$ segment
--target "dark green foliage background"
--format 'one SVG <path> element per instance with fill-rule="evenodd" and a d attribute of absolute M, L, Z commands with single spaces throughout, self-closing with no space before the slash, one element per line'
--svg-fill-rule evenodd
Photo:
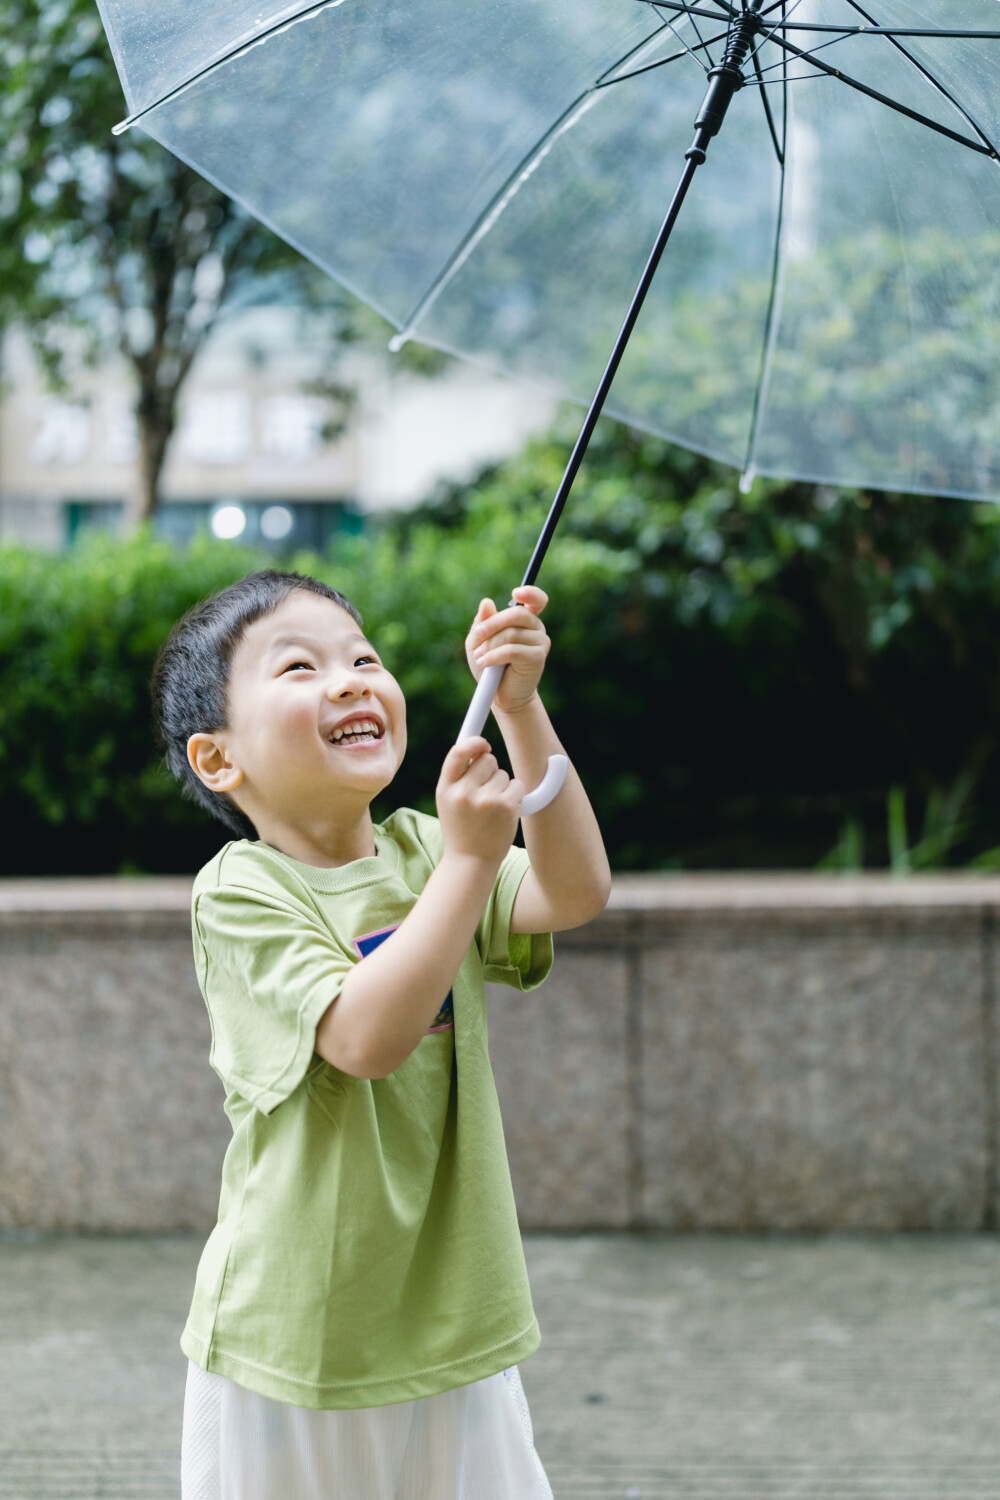
<path fill-rule="evenodd" d="M 941 857 L 964 864 L 1000 841 L 1000 508 L 953 500 L 838 491 L 761 480 L 743 497 L 726 469 L 609 423 L 600 432 L 541 580 L 553 598 L 547 618 L 554 643 L 544 693 L 593 797 L 617 868 L 812 866 L 829 852 L 849 818 L 864 827 L 867 863 L 887 863 L 886 808 L 891 787 L 906 788 L 911 843 L 919 840 L 921 818 L 951 790 L 961 813 Z M 149 719 L 148 678 L 156 650 L 176 618 L 191 604 L 266 560 L 230 544 L 201 540 L 182 553 L 145 531 L 125 542 L 94 534 L 59 557 L 0 548 L 0 808 L 3 874 L 194 870 L 228 835 L 181 796 L 159 765 Z M 284 563 L 329 579 L 353 599 L 407 695 L 411 746 L 401 774 L 378 811 L 404 802 L 432 808 L 436 772 L 467 705 L 471 683 L 462 656 L 462 638 L 481 595 L 503 596 L 518 579 L 566 456 L 566 433 L 556 433 L 508 464 L 361 538 L 344 538 L 329 557 L 295 555 Z"/>

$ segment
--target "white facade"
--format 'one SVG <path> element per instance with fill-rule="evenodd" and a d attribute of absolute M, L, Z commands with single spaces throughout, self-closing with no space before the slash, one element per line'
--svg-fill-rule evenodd
<path fill-rule="evenodd" d="M 164 467 L 161 494 L 166 509 L 248 502 L 251 506 L 338 502 L 361 514 L 413 504 L 427 497 L 440 480 L 469 478 L 483 465 L 510 454 L 553 419 L 555 402 L 537 391 L 454 362 L 438 377 L 419 377 L 392 365 L 392 357 L 353 346 L 333 370 L 324 371 L 322 351 L 303 340 L 296 315 L 279 308 L 249 310 L 222 323 L 197 361 L 182 391 L 179 422 Z M 24 341 L 12 336 L 5 347 L 3 396 L 0 402 L 0 538 L 56 548 L 66 541 L 72 509 L 113 526 L 120 525 L 137 496 L 137 441 L 133 413 L 134 383 L 124 362 L 81 371 L 67 394 L 55 395 L 43 386 Z M 336 411 L 328 396 L 321 394 L 324 373 L 355 390 L 355 402 L 343 431 L 332 439 L 325 430 Z"/>

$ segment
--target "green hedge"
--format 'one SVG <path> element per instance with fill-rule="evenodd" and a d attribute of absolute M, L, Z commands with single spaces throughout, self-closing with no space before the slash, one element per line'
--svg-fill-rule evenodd
<path fill-rule="evenodd" d="M 963 501 L 863 494 L 759 482 L 743 497 L 726 470 L 608 424 L 600 434 L 541 580 L 552 595 L 547 701 L 594 797 L 617 867 L 790 866 L 872 864 L 968 863 L 1000 842 L 1000 510 Z M 174 620 L 191 604 L 266 560 L 257 554 L 203 538 L 182 552 L 146 532 L 122 542 L 92 534 L 58 557 L 0 548 L 0 797 L 4 874 L 192 870 L 227 836 L 180 794 L 159 765 L 149 724 L 148 679 L 155 652 Z M 390 797 L 430 808 L 438 767 L 464 713 L 471 685 L 462 656 L 462 636 L 481 595 L 503 596 L 518 579 L 565 456 L 565 434 L 556 434 L 505 466 L 368 536 L 341 539 L 330 556 L 293 555 L 286 563 L 326 578 L 354 599 L 408 695 L 411 749 Z"/>
<path fill-rule="evenodd" d="M 146 532 L 121 542 L 92 532 L 57 557 L 12 547 L 0 548 L 0 812 L 6 832 L 0 868 L 5 874 L 129 870 L 166 871 L 194 869 L 228 835 L 182 796 L 159 762 L 150 724 L 148 681 L 157 649 L 178 616 L 192 604 L 258 566 L 275 565 L 274 558 L 202 537 L 182 551 Z M 392 534 L 341 540 L 334 556 L 295 555 L 279 563 L 325 577 L 358 603 L 380 647 L 403 683 L 409 706 L 410 748 L 398 798 L 432 808 L 437 769 L 460 723 L 472 685 L 461 648 L 465 630 L 483 592 L 505 593 L 526 540 L 524 525 L 512 516 L 493 523 L 484 555 L 472 534 L 443 541 L 435 527 L 426 525 L 403 542 Z M 568 595 L 606 587 L 609 567 L 599 548 L 570 540 L 551 576 L 566 580 Z"/>

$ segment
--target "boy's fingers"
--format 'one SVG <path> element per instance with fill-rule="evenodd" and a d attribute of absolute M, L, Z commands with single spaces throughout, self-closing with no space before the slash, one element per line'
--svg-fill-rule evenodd
<path fill-rule="evenodd" d="M 517 623 L 486 633 L 477 650 L 495 649 L 499 645 L 516 643 L 535 648 L 545 647 L 550 639 L 543 629 L 533 630 Z"/>
<path fill-rule="evenodd" d="M 541 613 L 549 602 L 549 597 L 545 591 L 534 585 L 526 585 L 513 589 L 512 598 L 529 609 L 536 615 Z"/>
<path fill-rule="evenodd" d="M 482 656 L 476 658 L 476 667 L 510 667 L 518 671 L 541 673 L 544 669 L 545 655 L 534 649 L 512 644 L 491 650 Z"/>
<path fill-rule="evenodd" d="M 490 751 L 489 743 L 483 736 L 470 736 L 460 741 L 449 750 L 443 762 L 440 779 L 444 782 L 453 783 L 461 779 L 470 768 L 470 763 Z"/>
<path fill-rule="evenodd" d="M 480 790 L 491 796 L 501 793 L 505 790 L 510 778 L 508 774 L 502 767 L 496 766 L 492 773 L 481 785 Z"/>
<path fill-rule="evenodd" d="M 519 605 L 515 608 L 508 608 L 474 624 L 469 637 L 474 644 L 489 639 L 506 630 L 517 630 L 533 636 L 545 636 L 545 627 L 535 614 Z"/>
<path fill-rule="evenodd" d="M 489 622 L 497 618 L 498 614 L 497 605 L 490 599 L 486 598 L 482 600 L 467 634 L 466 641 L 466 648 L 471 651 L 487 636 L 493 627 Z"/>
<path fill-rule="evenodd" d="M 487 753 L 476 758 L 468 768 L 462 780 L 466 786 L 471 787 L 482 788 L 490 783 L 496 775 L 499 768 L 496 760 L 492 753 Z"/>
<path fill-rule="evenodd" d="M 497 613 L 497 607 L 494 601 L 489 598 L 483 598 L 480 602 L 473 621 L 472 629 L 481 624 Z"/>
<path fill-rule="evenodd" d="M 526 640 L 517 633 L 505 633 L 499 639 L 487 641 L 473 652 L 473 660 L 477 668 L 518 663 L 530 669 L 543 669 L 551 645 L 548 637 Z"/>
<path fill-rule="evenodd" d="M 458 753 L 458 773 L 450 778 L 452 786 L 462 782 L 464 789 L 478 789 L 490 781 L 499 766 L 487 742 L 478 739 L 474 742 L 466 740 L 455 746 L 450 754 Z M 467 747 L 473 743 L 473 753 L 469 755 Z M 475 745 L 482 745 L 481 749 L 476 752 Z"/>
<path fill-rule="evenodd" d="M 512 594 L 513 603 L 499 611 L 492 599 L 482 599 L 470 632 L 470 638 L 474 641 L 481 640 L 488 632 L 482 628 L 490 621 L 490 630 L 499 629 L 512 624 L 518 624 L 522 628 L 545 629 L 537 618 L 548 604 L 548 595 L 534 585 L 515 588 Z"/>

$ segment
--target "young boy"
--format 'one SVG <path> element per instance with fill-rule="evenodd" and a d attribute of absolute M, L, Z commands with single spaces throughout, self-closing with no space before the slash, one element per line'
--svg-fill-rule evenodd
<path fill-rule="evenodd" d="M 596 820 L 574 771 L 551 806 L 524 821 L 525 850 L 512 847 L 522 795 L 539 781 L 558 743 L 537 692 L 549 642 L 539 617 L 548 600 L 537 587 L 516 590 L 516 603 L 501 611 L 484 599 L 465 644 L 474 675 L 490 664 L 507 665 L 494 707 L 517 780 L 500 770 L 484 738 L 470 738 L 448 751 L 437 787 L 437 819 L 405 809 L 374 826 L 369 804 L 393 779 L 407 745 L 404 695 L 362 630 L 359 614 L 342 595 L 313 578 L 267 570 L 250 575 L 192 610 L 178 623 L 158 659 L 152 684 L 157 727 L 172 774 L 236 835 L 197 875 L 192 898 L 196 967 L 212 1024 L 211 1062 L 225 1084 L 233 1137 L 224 1162 L 218 1221 L 202 1255 L 182 1347 L 189 1359 L 182 1451 L 182 1500 L 551 1500 L 515 1366 L 538 1345 L 487 1048 L 484 979 L 531 989 L 551 966 L 551 932 L 585 923 L 605 906 L 610 875 Z"/>

